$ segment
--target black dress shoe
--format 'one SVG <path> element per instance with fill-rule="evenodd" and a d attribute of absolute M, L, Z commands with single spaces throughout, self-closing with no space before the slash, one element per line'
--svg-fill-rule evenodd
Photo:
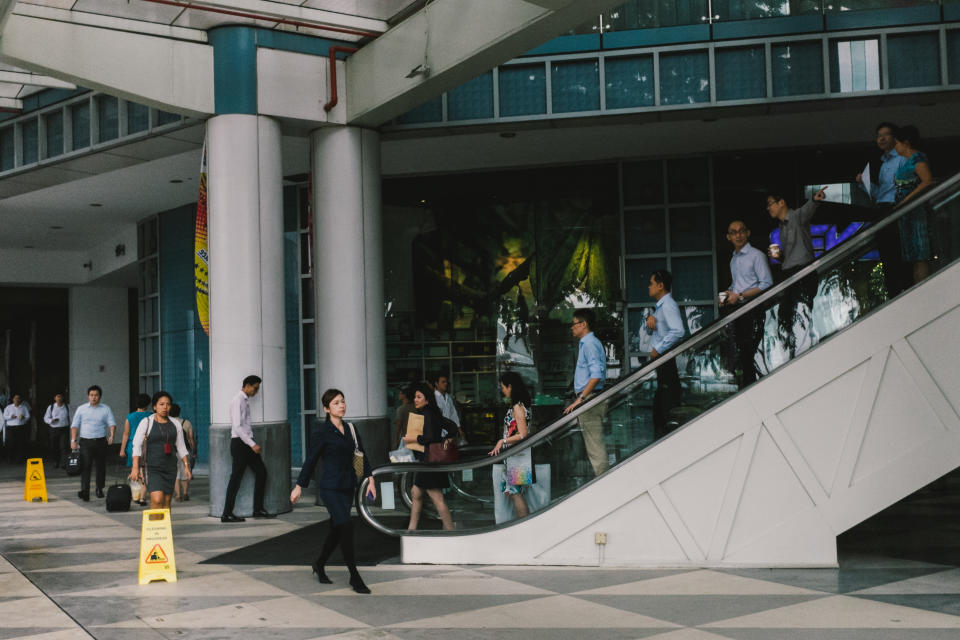
<path fill-rule="evenodd" d="M 244 522 L 245 518 L 239 517 L 233 514 L 224 514 L 221 518 L 221 523 L 231 523 Z"/>
<path fill-rule="evenodd" d="M 104 498 L 104 492 L 102 488 L 97 488 L 96 491 L 96 497 L 101 499 Z"/>
<path fill-rule="evenodd" d="M 269 519 L 276 518 L 278 514 L 269 513 L 264 510 L 259 510 L 254 512 L 252 517 L 256 519 Z"/>
<path fill-rule="evenodd" d="M 78 498 L 79 498 L 86 502 L 89 502 L 90 498 L 88 492 L 84 492 L 83 490 L 77 492 Z"/>
<path fill-rule="evenodd" d="M 326 575 L 323 565 L 320 564 L 319 558 L 312 564 L 313 571 L 317 576 L 318 582 L 324 584 L 332 584 L 332 580 Z"/>
<path fill-rule="evenodd" d="M 369 588 L 365 584 L 359 574 L 354 574 L 350 579 L 350 584 L 354 591 L 360 594 L 370 594 L 371 592 Z"/>

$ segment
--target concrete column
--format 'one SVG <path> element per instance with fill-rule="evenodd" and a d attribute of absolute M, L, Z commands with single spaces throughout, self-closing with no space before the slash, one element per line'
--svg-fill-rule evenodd
<path fill-rule="evenodd" d="M 314 207 L 314 268 L 315 272 L 318 400 L 323 391 L 331 387 L 342 389 L 347 403 L 347 417 L 359 430 L 372 464 L 384 464 L 390 443 L 387 409 L 380 175 L 380 143 L 378 133 L 371 130 L 345 126 L 319 129 L 311 134 L 311 152 Z"/>
<path fill-rule="evenodd" d="M 229 403 L 240 390 L 243 378 L 253 373 L 263 379 L 260 393 L 250 401 L 256 441 L 263 446 L 262 456 L 269 473 L 265 506 L 270 512 L 290 511 L 290 439 L 287 418 L 285 364 L 282 181 L 280 125 L 274 120 L 256 115 L 232 114 L 213 117 L 207 124 L 208 178 L 208 227 L 210 262 L 210 515 L 221 516 L 232 461 L 229 450 L 230 432 Z M 243 516 L 252 513 L 253 473 L 247 473 L 238 497 L 234 513 Z"/>

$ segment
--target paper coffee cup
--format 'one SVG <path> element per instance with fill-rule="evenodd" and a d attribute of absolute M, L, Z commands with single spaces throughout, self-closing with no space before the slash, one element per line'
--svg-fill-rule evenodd
<path fill-rule="evenodd" d="M 726 302 L 728 298 L 728 293 L 727 291 L 723 291 L 718 293 L 718 300 L 721 305 L 726 303 Z"/>
<path fill-rule="evenodd" d="M 781 255 L 781 250 L 779 244 L 770 244 L 768 250 L 770 256 L 775 259 L 779 259 Z"/>

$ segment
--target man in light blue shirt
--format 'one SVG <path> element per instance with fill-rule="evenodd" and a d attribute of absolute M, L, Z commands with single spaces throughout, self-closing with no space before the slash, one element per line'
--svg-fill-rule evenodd
<path fill-rule="evenodd" d="M 578 353 L 574 378 L 575 399 L 564 411 L 565 415 L 587 401 L 603 389 L 606 369 L 606 353 L 602 344 L 593 332 L 592 328 L 595 322 L 595 315 L 591 309 L 577 309 L 574 313 L 571 329 L 573 337 L 578 339 Z M 597 477 L 605 472 L 609 465 L 603 429 L 603 421 L 606 411 L 605 403 L 601 404 L 583 413 L 578 418 L 588 457 Z"/>
<path fill-rule="evenodd" d="M 907 160 L 898 154 L 894 148 L 895 142 L 894 135 L 897 128 L 892 122 L 881 122 L 876 129 L 876 142 L 881 152 L 880 165 L 876 182 L 872 184 L 869 193 L 872 201 L 878 205 L 884 204 L 893 205 L 895 201 L 896 186 L 894 181 L 896 173 Z M 857 181 L 865 191 L 862 174 L 857 174 Z"/>
<path fill-rule="evenodd" d="M 92 467 L 96 462 L 96 495 L 99 499 L 104 497 L 103 489 L 106 481 L 106 457 L 108 445 L 112 444 L 116 428 L 116 421 L 110 407 L 100 403 L 102 392 L 100 386 L 94 385 L 88 388 L 88 402 L 77 408 L 71 426 L 71 449 L 80 449 L 81 475 L 81 488 L 77 496 L 84 501 L 89 501 L 90 476 Z"/>
<path fill-rule="evenodd" d="M 647 333 L 652 336 L 650 358 L 654 360 L 679 343 L 685 334 L 681 312 L 671 293 L 672 283 L 672 274 L 665 270 L 657 270 L 651 276 L 648 288 L 649 295 L 656 300 L 655 313 L 647 317 L 646 328 Z M 657 369 L 657 388 L 654 398 L 654 438 L 660 438 L 668 433 L 669 411 L 680 404 L 682 391 L 675 359 L 670 359 L 660 364 Z"/>
<path fill-rule="evenodd" d="M 773 284 L 772 274 L 765 254 L 749 243 L 750 231 L 745 222 L 737 219 L 728 224 L 727 238 L 734 248 L 730 263 L 731 277 L 731 285 L 728 290 L 720 294 L 720 306 L 726 310 L 733 310 L 739 305 L 769 289 Z M 741 388 L 756 380 L 756 371 L 754 363 L 754 355 L 762 336 L 762 315 L 751 314 L 736 320 L 733 327 L 736 346 L 736 356 L 734 370 L 739 371 L 738 380 Z"/>

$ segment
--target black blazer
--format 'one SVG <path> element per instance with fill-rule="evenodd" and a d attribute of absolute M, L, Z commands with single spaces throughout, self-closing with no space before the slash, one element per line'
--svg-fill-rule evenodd
<path fill-rule="evenodd" d="M 344 420 L 344 431 L 342 435 L 328 418 L 323 423 L 315 423 L 311 430 L 309 451 L 297 481 L 298 485 L 304 488 L 308 487 L 317 463 L 322 457 L 323 465 L 319 485 L 321 489 L 353 490 L 358 484 L 353 468 L 354 443 L 348 423 Z M 372 471 L 358 431 L 357 438 L 360 451 L 364 453 L 364 476 L 370 476 Z"/>

